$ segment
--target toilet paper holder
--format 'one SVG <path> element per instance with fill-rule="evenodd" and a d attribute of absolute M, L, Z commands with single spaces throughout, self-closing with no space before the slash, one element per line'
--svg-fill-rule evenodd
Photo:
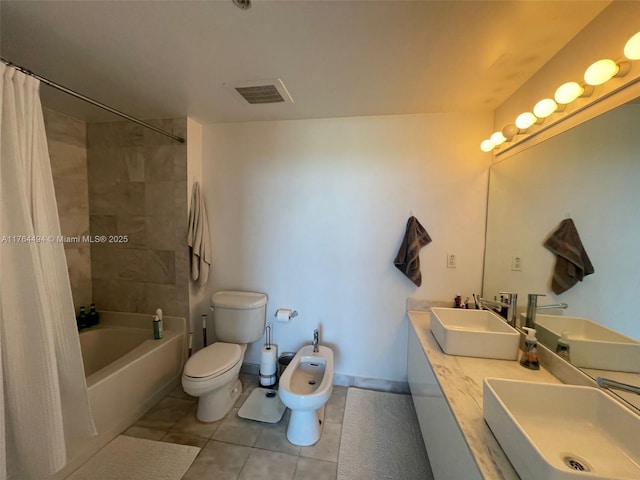
<path fill-rule="evenodd" d="M 294 318 L 298 315 L 298 312 L 294 310 L 286 309 L 278 309 L 275 313 L 275 317 L 280 321 L 288 321 Z"/>

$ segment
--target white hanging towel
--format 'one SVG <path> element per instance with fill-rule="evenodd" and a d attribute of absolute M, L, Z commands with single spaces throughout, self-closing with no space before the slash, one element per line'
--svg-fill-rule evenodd
<path fill-rule="evenodd" d="M 212 250 L 205 206 L 203 196 L 200 191 L 200 187 L 198 182 L 194 182 L 189 217 L 189 227 L 188 231 L 187 242 L 191 250 L 191 276 L 194 281 L 199 280 L 201 285 L 205 284 L 208 279 L 209 271 L 212 260 Z"/>
<path fill-rule="evenodd" d="M 63 244 L 59 243 L 60 229 L 39 93 L 40 82 L 0 63 L 0 232 L 4 239 L 0 248 L 0 480 L 8 478 L 40 479 L 47 478 L 63 467 L 74 452 L 96 433 L 90 409 L 68 273 Z"/>

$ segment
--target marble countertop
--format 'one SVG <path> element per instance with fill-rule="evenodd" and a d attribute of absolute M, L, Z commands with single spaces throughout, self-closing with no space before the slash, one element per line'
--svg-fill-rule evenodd
<path fill-rule="evenodd" d="M 543 367 L 536 371 L 521 367 L 517 361 L 486 359 L 448 355 L 444 353 L 430 331 L 430 313 L 425 311 L 408 311 L 409 321 L 421 342 L 425 354 L 429 360 L 440 386 L 483 477 L 489 480 L 517 480 L 519 477 L 484 420 L 482 404 L 483 381 L 484 377 L 492 377 L 548 383 L 563 383 Z"/>

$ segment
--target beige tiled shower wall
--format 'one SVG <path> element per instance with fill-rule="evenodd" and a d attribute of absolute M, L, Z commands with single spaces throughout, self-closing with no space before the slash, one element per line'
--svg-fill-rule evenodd
<path fill-rule="evenodd" d="M 46 132 L 62 235 L 71 238 L 83 237 L 89 234 L 89 210 L 86 135 L 86 125 L 82 121 L 45 109 L 44 116 Z M 80 242 L 64 242 L 65 250 L 76 313 L 81 305 L 89 305 L 92 300 L 92 292 L 90 244 Z"/>
<path fill-rule="evenodd" d="M 188 278 L 189 260 L 186 242 L 187 224 L 187 152 L 186 145 L 130 122 L 88 123 L 87 131 L 90 225 L 91 237 L 102 235 L 108 237 L 105 243 L 91 243 L 91 262 L 94 300 L 99 309 L 152 314 L 156 308 L 162 308 L 167 315 L 188 317 Z M 149 122 L 186 139 L 186 119 L 150 121 Z"/>

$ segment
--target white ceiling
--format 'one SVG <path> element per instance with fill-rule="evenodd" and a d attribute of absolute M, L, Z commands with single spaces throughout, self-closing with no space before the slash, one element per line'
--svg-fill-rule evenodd
<path fill-rule="evenodd" d="M 1 1 L 0 6 L 0 52 L 2 57 L 113 107 L 142 118 L 189 116 L 202 123 L 414 113 L 493 111 L 611 2 L 607 1 L 278 1 L 256 0 L 252 8 L 243 12 L 229 0 L 203 1 L 93 1 Z M 294 99 L 294 104 L 244 106 L 226 90 L 222 83 L 281 77 Z M 43 101 L 47 106 L 89 121 L 111 119 L 97 109 L 43 87 Z"/>

